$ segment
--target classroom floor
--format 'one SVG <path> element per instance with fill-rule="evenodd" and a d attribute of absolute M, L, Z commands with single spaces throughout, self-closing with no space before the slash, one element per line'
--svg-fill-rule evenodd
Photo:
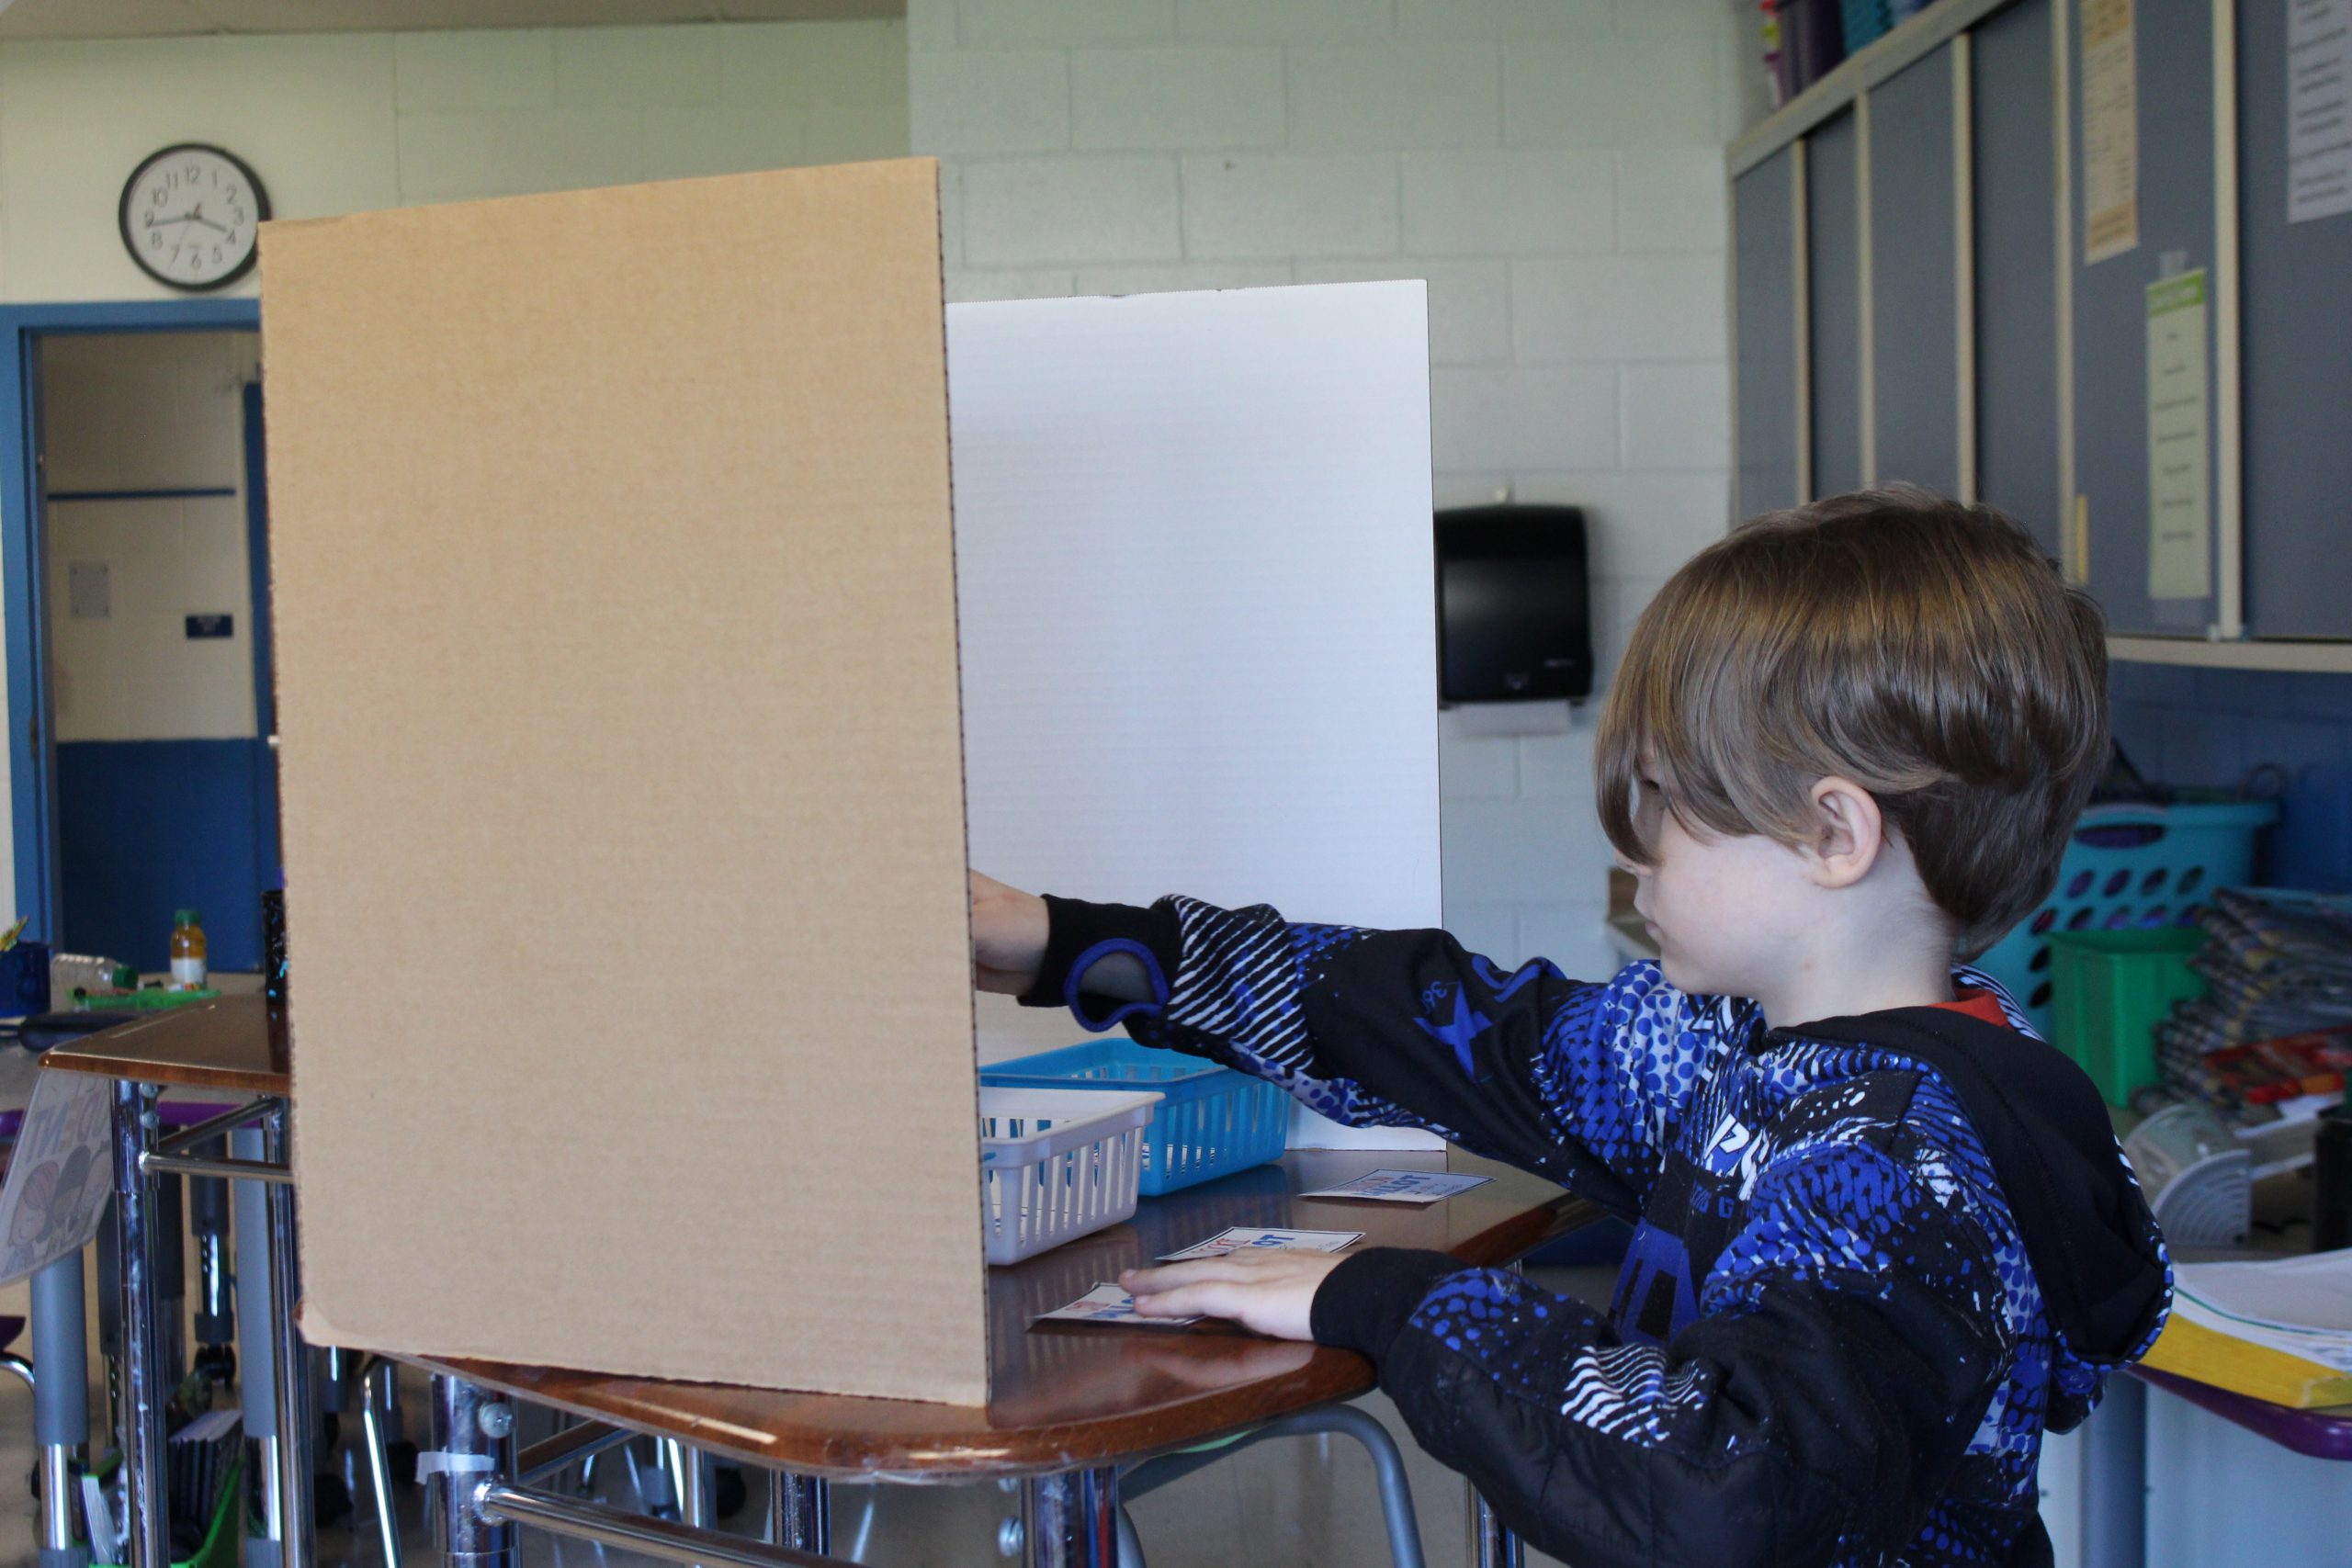
<path fill-rule="evenodd" d="M 1357 1445 L 1340 1438 L 1304 1438 L 1261 1445 L 1236 1461 L 1216 1464 L 1133 1503 L 1131 1512 L 1150 1568 L 1227 1568 L 1233 1564 L 1283 1564 L 1304 1568 L 1367 1568 L 1388 1562 L 1371 1468 Z M 989 1485 L 954 1488 L 836 1487 L 833 1495 L 835 1556 L 881 1568 L 1000 1568 L 999 1531 L 1007 1516 L 1018 1513 L 1018 1497 Z M 30 1393 L 14 1379 L 0 1379 L 0 1564 L 31 1563 L 36 1556 L 37 1513 L 24 1477 L 32 1468 Z M 1363 1402 L 1396 1432 L 1408 1459 L 1425 1552 L 1431 1568 L 1449 1568 L 1466 1560 L 1466 1504 L 1461 1480 L 1426 1457 L 1404 1432 L 1387 1400 L 1374 1394 Z M 653 1561 L 525 1532 L 524 1562 L 531 1568 L 591 1564 L 628 1568 Z M 379 1568 L 383 1557 L 371 1523 L 322 1532 L 319 1568 Z M 406 1488 L 399 1503 L 403 1560 L 415 1565 L 436 1562 L 420 1518 L 422 1488 Z M 1613 1269 L 1530 1270 L 1548 1286 L 1587 1300 L 1606 1299 Z M 639 1506 L 626 1466 L 615 1455 L 602 1465 L 595 1491 L 616 1506 Z M 358 1453 L 348 1443 L 334 1455 L 353 1490 L 362 1521 L 371 1517 Z M 761 1481 L 752 1473 L 751 1500 L 727 1528 L 756 1532 L 764 1516 Z M 21 1284 L 0 1289 L 0 1315 L 22 1313 L 27 1291 Z M 413 1422 L 427 1408 L 422 1380 L 402 1389 Z M 1531 1551 L 1531 1564 L 1554 1562 Z"/>

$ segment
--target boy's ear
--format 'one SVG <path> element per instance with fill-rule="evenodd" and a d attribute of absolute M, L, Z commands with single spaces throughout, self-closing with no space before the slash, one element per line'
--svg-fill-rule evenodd
<path fill-rule="evenodd" d="M 1810 791 L 1815 833 L 1805 853 L 1809 878 L 1823 888 L 1840 888 L 1859 883 L 1871 869 L 1884 842 L 1884 825 L 1878 804 L 1869 791 L 1847 778 L 1834 775 L 1818 780 Z"/>

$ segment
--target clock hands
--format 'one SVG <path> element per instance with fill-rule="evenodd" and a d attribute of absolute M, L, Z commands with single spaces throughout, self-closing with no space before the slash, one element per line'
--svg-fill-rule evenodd
<path fill-rule="evenodd" d="M 151 229 L 172 225 L 184 225 L 190 222 L 200 223 L 224 234 L 231 232 L 227 228 L 203 217 L 200 201 L 186 214 L 158 218 L 152 212 L 143 215 L 144 225 Z"/>

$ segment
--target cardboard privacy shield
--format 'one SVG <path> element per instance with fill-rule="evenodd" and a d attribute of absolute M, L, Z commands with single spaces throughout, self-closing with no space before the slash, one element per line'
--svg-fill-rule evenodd
<path fill-rule="evenodd" d="M 1290 918 L 1396 928 L 1442 923 L 1426 285 L 1411 281 L 1100 299 L 957 304 L 947 310 L 970 845 L 975 865 L 1021 887 L 1137 904 L 1177 891 L 1227 905 L 1270 902 Z M 981 998 L 982 1059 L 1069 1043 L 1071 1020 Z M 1439 1147 L 1430 1134 L 1398 1129 L 1349 1130 L 1295 1106 L 1292 1146 Z"/>
<path fill-rule="evenodd" d="M 1362 286 L 1001 309 L 941 306 L 935 166 L 910 161 L 591 191 L 270 226 L 261 264 L 306 1332 L 324 1342 L 839 1393 L 978 1403 L 988 1393 L 973 1015 L 965 898 L 967 767 L 976 864 L 1079 896 L 1272 898 L 1301 917 L 1429 923 L 1437 918 L 1424 315 L 1418 286 Z M 947 339 L 953 333 L 962 557 L 950 529 Z M 1135 822 L 1165 826 L 1172 851 L 1120 836 Z M 1065 859 L 1032 858 L 1058 824 L 1073 836 Z M 967 622 L 958 693 L 958 567 Z"/>
<path fill-rule="evenodd" d="M 909 161 L 590 191 L 272 225 L 263 243 L 264 340 L 305 1329 L 325 1342 L 513 1359 L 614 1371 L 978 1404 L 988 1392 L 935 165 Z"/>

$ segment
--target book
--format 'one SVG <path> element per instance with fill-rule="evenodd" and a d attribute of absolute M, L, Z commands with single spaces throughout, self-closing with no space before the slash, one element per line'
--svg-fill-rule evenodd
<path fill-rule="evenodd" d="M 2177 1310 L 2143 1359 L 2146 1366 L 2197 1382 L 2286 1406 L 2302 1409 L 2352 1404 L 2352 1376 L 2315 1361 L 2213 1329 Z"/>
<path fill-rule="evenodd" d="M 2352 1248 L 2332 1252 L 2257 1261 L 2185 1264 L 2176 1267 L 2173 1314 L 2144 1360 L 2148 1366 L 2236 1393 L 2301 1409 L 2352 1403 Z"/>

